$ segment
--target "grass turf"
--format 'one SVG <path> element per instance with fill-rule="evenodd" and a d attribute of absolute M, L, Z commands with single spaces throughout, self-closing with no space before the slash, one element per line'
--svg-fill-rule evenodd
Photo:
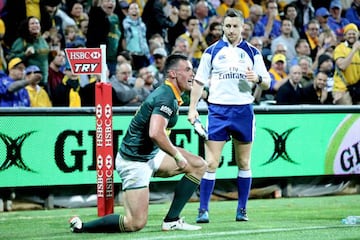
<path fill-rule="evenodd" d="M 68 219 L 74 215 L 79 215 L 83 221 L 88 221 L 97 217 L 97 208 L 62 209 L 6 212 L 0 213 L 0 239 L 85 239 L 142 239 L 151 240 L 172 239 L 229 240 L 236 239 L 267 240 L 291 240 L 295 239 L 308 240 L 360 240 L 360 225 L 343 225 L 340 220 L 349 215 L 360 215 L 360 195 L 335 196 L 304 198 L 290 198 L 250 200 L 248 204 L 248 213 L 250 220 L 246 222 L 235 222 L 236 201 L 211 201 L 210 224 L 201 224 L 202 230 L 187 232 L 183 231 L 161 232 L 160 227 L 162 220 L 168 209 L 169 204 L 150 204 L 148 224 L 143 230 L 135 233 L 107 234 L 74 234 L 69 231 Z M 186 217 L 187 222 L 194 224 L 199 203 L 188 203 L 183 211 L 182 215 Z M 119 206 L 114 208 L 116 213 L 123 213 L 123 207 Z"/>

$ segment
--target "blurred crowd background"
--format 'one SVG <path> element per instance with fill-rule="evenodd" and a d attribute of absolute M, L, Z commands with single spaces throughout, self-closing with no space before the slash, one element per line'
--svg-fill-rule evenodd
<path fill-rule="evenodd" d="M 98 75 L 73 75 L 63 49 L 69 48 L 100 47 L 100 44 L 107 44 L 107 53 L 108 81 L 112 83 L 114 106 L 139 106 L 154 89 L 164 82 L 164 64 L 168 54 L 179 53 L 187 55 L 196 70 L 204 50 L 222 37 L 222 18 L 228 8 L 235 8 L 242 12 L 244 19 L 242 37 L 259 50 L 263 57 L 272 79 L 271 88 L 265 92 L 253 85 L 253 94 L 256 104 L 332 104 L 351 105 L 360 103 L 360 45 L 359 41 L 360 15 L 360 0 L 342 0 L 322 1 L 300 0 L 291 1 L 278 0 L 129 0 L 1 0 L 0 4 L 0 107 L 71 107 L 94 106 L 94 95 L 95 83 L 100 80 Z M 206 104 L 208 92 L 205 87 L 202 103 Z M 189 94 L 185 93 L 183 97 L 186 106 L 189 101 Z"/>

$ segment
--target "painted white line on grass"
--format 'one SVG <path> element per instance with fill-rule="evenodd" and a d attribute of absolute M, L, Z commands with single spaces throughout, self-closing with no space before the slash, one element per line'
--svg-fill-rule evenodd
<path fill-rule="evenodd" d="M 15 220 L 13 221 L 24 220 L 28 220 L 45 219 L 65 219 L 65 220 L 72 217 L 73 216 L 77 215 L 75 214 L 71 215 L 59 215 L 53 216 L 55 215 L 41 216 L 16 216 L 16 218 L 14 218 L 14 215 L 7 217 L 0 217 L 0 222 L 3 221 L 8 221 Z M 80 216 L 85 217 L 92 216 L 92 214 L 83 214 Z"/>
<path fill-rule="evenodd" d="M 177 235 L 170 236 L 166 235 L 153 237 L 137 238 L 137 240 L 151 240 L 172 239 L 189 239 L 199 237 L 203 239 L 204 237 L 208 237 L 236 235 L 243 234 L 241 235 L 250 234 L 262 233 L 283 232 L 297 231 L 306 230 L 326 229 L 333 228 L 339 228 L 348 227 L 351 225 L 335 225 L 333 226 L 312 226 L 308 227 L 288 228 L 283 228 L 263 229 L 245 230 L 229 231 L 225 231 L 219 232 L 219 231 L 208 233 L 197 233 L 192 234 L 180 235 L 180 231 L 177 231 Z"/>
<path fill-rule="evenodd" d="M 198 237 L 204 239 L 204 237 L 213 237 L 220 236 L 239 235 L 254 234 L 263 233 L 286 232 L 296 231 L 309 230 L 317 230 L 335 228 L 356 227 L 356 225 L 335 225 L 331 226 L 312 226 L 308 227 L 288 228 L 284 228 L 262 229 L 247 230 L 227 231 L 219 231 L 207 233 L 200 232 L 189 235 L 187 231 L 176 231 L 176 235 L 169 235 L 165 232 L 159 231 L 159 236 L 138 238 L 139 237 L 132 238 L 130 232 L 125 235 L 129 238 L 127 239 L 146 240 L 179 239 L 192 239 Z M 64 239 L 64 236 L 47 236 L 46 238 L 42 237 L 38 237 L 32 238 L 33 240 L 56 239 Z M 119 237 L 123 234 L 119 233 Z M 109 235 L 104 236 L 104 238 L 111 235 Z M 74 232 L 72 235 L 76 235 Z M 118 234 L 110 234 L 112 235 L 116 235 Z M 169 231 L 169 233 L 171 232 L 173 231 Z"/>

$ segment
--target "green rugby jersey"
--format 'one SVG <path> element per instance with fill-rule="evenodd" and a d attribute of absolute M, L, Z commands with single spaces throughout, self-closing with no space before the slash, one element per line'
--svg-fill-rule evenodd
<path fill-rule="evenodd" d="M 131 122 L 123 139 L 119 151 L 121 156 L 128 160 L 140 161 L 145 162 L 153 158 L 159 150 L 159 147 L 149 138 L 149 128 L 150 118 L 152 114 L 159 114 L 169 120 L 167 128 L 170 129 L 175 126 L 178 118 L 179 103 L 181 106 L 182 100 L 180 94 L 169 81 L 164 81 L 166 82 L 154 90 L 146 99 L 142 104 L 131 121 Z"/>

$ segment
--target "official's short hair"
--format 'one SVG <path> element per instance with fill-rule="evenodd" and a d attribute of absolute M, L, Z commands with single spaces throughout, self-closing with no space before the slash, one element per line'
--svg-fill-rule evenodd
<path fill-rule="evenodd" d="M 242 21 L 243 23 L 244 19 L 242 12 L 237 10 L 233 8 L 229 8 L 226 12 L 224 16 L 224 18 L 229 17 L 236 17 L 240 18 L 241 22 Z"/>
<path fill-rule="evenodd" d="M 175 53 L 177 54 L 171 54 L 171 55 L 167 57 L 166 62 L 165 60 L 164 72 L 168 74 L 168 71 L 176 67 L 177 67 L 179 61 L 183 60 L 184 61 L 188 61 L 188 59 L 186 55 Z"/>

